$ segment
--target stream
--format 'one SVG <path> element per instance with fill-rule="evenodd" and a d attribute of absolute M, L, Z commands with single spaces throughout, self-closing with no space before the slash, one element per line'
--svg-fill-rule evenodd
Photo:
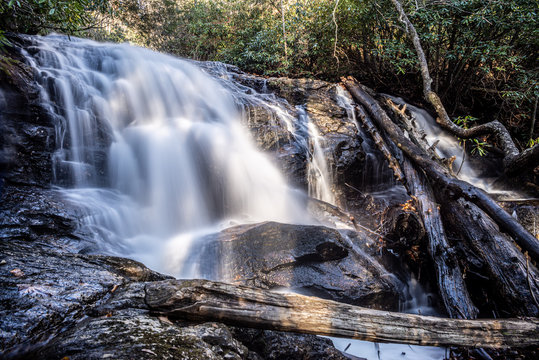
<path fill-rule="evenodd" d="M 42 104 L 56 119 L 53 161 L 54 184 L 59 192 L 80 210 L 80 230 L 93 235 L 95 247 L 87 252 L 127 257 L 140 261 L 154 270 L 177 277 L 192 278 L 202 276 L 200 263 L 217 260 L 195 256 L 208 236 L 233 226 L 271 221 L 289 224 L 314 225 L 326 222 L 306 210 L 310 197 L 334 206 L 341 206 L 344 201 L 337 188 L 335 159 L 331 143 L 305 106 L 291 104 L 269 92 L 231 81 L 234 76 L 227 67 L 217 63 L 200 66 L 196 63 L 124 44 L 114 45 L 55 35 L 45 37 L 28 37 L 32 44 L 24 54 L 39 84 Z M 400 199 L 405 196 L 405 189 L 396 183 L 373 143 L 357 123 L 350 98 L 339 88 L 336 95 L 340 106 L 361 137 L 365 168 L 356 184 L 365 194 L 374 198 Z M 272 136 L 296 157 L 305 158 L 305 188 L 290 183 L 269 152 L 260 151 L 247 125 L 253 106 L 270 114 L 276 131 Z M 344 339 L 333 339 L 337 348 L 360 357 L 371 359 L 443 359 L 446 349 L 387 344 L 375 344 Z M 426 314 L 438 314 L 416 280 L 409 280 L 410 300 L 401 307 L 403 311 Z M 423 126 L 426 115 L 420 109 L 412 108 L 413 113 Z M 462 174 L 467 179 L 473 175 L 471 166 L 463 165 Z M 334 226 L 340 230 L 351 230 L 350 224 L 340 223 Z M 433 131 L 429 138 L 441 136 Z"/>

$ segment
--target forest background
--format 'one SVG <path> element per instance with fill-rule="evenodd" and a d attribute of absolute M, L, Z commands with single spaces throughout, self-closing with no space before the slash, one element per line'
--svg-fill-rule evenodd
<path fill-rule="evenodd" d="M 128 42 L 160 51 L 197 60 L 220 61 L 238 66 L 242 70 L 262 75 L 316 78 L 337 82 L 341 76 L 351 75 L 380 92 L 395 94 L 415 103 L 422 103 L 422 82 L 417 56 L 390 0 L 95 0 L 3 0 L 0 4 L 0 43 L 7 45 L 6 33 L 15 32 L 31 34 L 57 32 L 92 38 L 101 41 Z M 522 149 L 539 143 L 536 119 L 539 94 L 539 29 L 537 19 L 539 4 L 538 0 L 401 0 L 402 4 L 419 35 L 433 80 L 433 90 L 439 94 L 451 117 L 459 126 L 466 127 L 496 119 L 506 125 Z M 485 149 L 489 138 L 474 139 L 477 150 Z"/>

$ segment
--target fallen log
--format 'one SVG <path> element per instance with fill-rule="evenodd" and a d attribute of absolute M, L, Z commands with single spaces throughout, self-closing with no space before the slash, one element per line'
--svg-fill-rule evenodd
<path fill-rule="evenodd" d="M 404 159 L 403 170 L 405 175 L 407 189 L 415 197 L 418 213 L 422 216 L 428 239 L 427 250 L 434 264 L 438 288 L 440 294 L 446 310 L 450 317 L 455 318 L 473 319 L 477 317 L 478 311 L 471 299 L 465 284 L 463 274 L 457 261 L 455 252 L 448 242 L 441 218 L 439 205 L 435 202 L 435 197 L 432 189 L 422 173 L 416 170 L 413 165 L 408 159 Z"/>
<path fill-rule="evenodd" d="M 402 131 L 389 117 L 373 97 L 368 94 L 356 80 L 350 77 L 341 79 L 354 98 L 367 109 L 378 126 L 386 131 L 392 140 L 418 167 L 422 169 L 433 183 L 450 198 L 457 198 L 462 197 L 475 204 L 491 217 L 500 227 L 502 231 L 506 231 L 522 248 L 528 252 L 533 261 L 539 262 L 539 240 L 532 235 L 483 191 L 470 184 L 456 178 L 451 175 L 446 168 L 429 158 L 420 148 L 405 137 Z"/>
<path fill-rule="evenodd" d="M 467 268 L 474 273 L 466 277 L 479 277 L 480 285 L 489 289 L 489 298 L 495 298 L 499 308 L 498 312 L 503 316 L 539 316 L 539 305 L 536 301 L 539 297 L 539 272 L 533 264 L 529 264 L 526 258 L 516 247 L 513 241 L 504 234 L 500 233 L 493 221 L 474 205 L 462 199 L 450 201 L 443 208 L 444 221 L 452 228 L 458 230 L 453 236 L 463 250 L 465 254 L 473 254 L 475 261 L 469 261 Z"/>
<path fill-rule="evenodd" d="M 359 119 L 360 119 L 361 123 L 365 129 L 369 134 L 373 140 L 376 146 L 382 153 L 388 162 L 390 167 L 393 171 L 395 178 L 400 181 L 403 181 L 404 177 L 402 171 L 396 158 L 392 155 L 390 150 L 385 144 L 385 142 L 377 130 L 372 121 L 363 108 L 358 105 L 355 109 Z"/>
<path fill-rule="evenodd" d="M 364 127 L 368 129 L 369 133 L 373 138 L 378 148 L 385 154 L 386 159 L 396 162 L 391 167 L 397 176 L 406 186 L 409 193 L 415 200 L 417 212 L 422 217 L 423 227 L 428 241 L 427 250 L 434 265 L 439 293 L 445 308 L 450 317 L 455 318 L 473 319 L 477 316 L 478 310 L 473 304 L 465 285 L 462 272 L 451 248 L 446 238 L 438 206 L 434 201 L 435 197 L 429 184 L 422 173 L 417 171 L 408 159 L 401 159 L 401 166 L 396 159 L 403 157 L 391 152 L 401 152 L 397 149 L 392 150 L 385 142 L 370 119 L 361 106 L 357 107 L 358 116 Z M 397 169 L 400 175 L 396 174 Z"/>
<path fill-rule="evenodd" d="M 204 280 L 167 280 L 147 283 L 145 301 L 152 312 L 157 315 L 200 321 L 218 321 L 233 325 L 321 335 L 351 338 L 377 342 L 386 342 L 438 346 L 488 347 L 494 348 L 539 346 L 539 318 L 492 320 L 460 320 L 373 310 L 322 299 L 294 294 L 277 293 L 265 290 Z"/>

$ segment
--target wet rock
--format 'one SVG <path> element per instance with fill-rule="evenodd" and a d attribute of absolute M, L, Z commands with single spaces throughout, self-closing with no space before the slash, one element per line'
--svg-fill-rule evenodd
<path fill-rule="evenodd" d="M 258 147 L 271 154 L 291 182 L 298 187 L 307 188 L 306 169 L 309 144 L 301 142 L 292 132 L 308 138 L 306 126 L 299 117 L 303 110 L 318 129 L 322 139 L 321 143 L 336 184 L 334 190 L 341 204 L 346 204 L 345 195 L 341 188 L 345 182 L 355 183 L 359 177 L 358 169 L 363 169 L 366 155 L 361 145 L 362 141 L 355 122 L 340 103 L 345 100 L 339 90 L 339 85 L 311 79 L 265 78 L 241 72 L 238 68 L 226 64 L 202 62 L 197 64 L 219 79 L 225 79 L 238 84 L 234 91 L 246 94 L 237 100 L 242 104 L 245 122 L 251 132 Z M 254 89 L 259 95 L 252 96 Z"/>
<path fill-rule="evenodd" d="M 23 63 L 18 51 L 9 48 L 10 59 L 1 62 L 0 81 L 0 175 L 10 182 L 20 184 L 44 185 L 49 184 L 52 178 L 52 167 L 51 154 L 54 149 L 54 127 L 50 118 L 45 113 L 39 103 L 39 92 L 37 86 L 33 80 L 33 75 L 30 69 Z"/>
<path fill-rule="evenodd" d="M 297 292 L 310 294 L 329 299 L 358 305 L 395 310 L 398 306 L 402 284 L 371 257 L 348 241 L 336 230 L 320 226 L 293 225 L 267 222 L 261 224 L 237 226 L 208 237 L 201 253 L 201 259 L 219 259 L 219 261 L 204 264 L 200 271 L 206 277 L 267 289 L 276 288 L 289 288 Z"/>
<path fill-rule="evenodd" d="M 350 358 L 333 347 L 333 343 L 328 339 L 312 335 L 296 334 L 265 330 L 238 328 L 233 328 L 234 336 L 252 351 L 260 355 L 265 359 L 294 359 L 315 360 L 319 359 L 336 360 L 341 360 Z M 308 344 L 300 346 L 297 344 Z"/>
<path fill-rule="evenodd" d="M 138 269 L 133 273 L 146 274 L 144 278 L 163 279 L 167 277 L 150 271 L 141 264 L 131 260 L 93 256 L 88 256 L 66 253 L 59 253 L 44 249 L 35 243 L 12 239 L 8 241 L 0 241 L 0 251 L 2 259 L 7 263 L 0 269 L 0 319 L 2 317 L 0 341 L 2 350 L 20 348 L 43 341 L 83 316 L 92 307 L 107 296 L 115 286 L 123 284 L 137 278 L 126 274 L 125 268 Z M 18 269 L 19 276 L 13 273 L 12 269 Z"/>
<path fill-rule="evenodd" d="M 179 326 L 167 320 L 149 316 L 146 310 L 127 309 L 97 318 L 88 318 L 77 325 L 51 342 L 38 353 L 43 358 L 61 358 L 66 355 L 71 359 L 102 359 L 106 358 L 117 359 L 226 359 L 234 360 L 249 359 L 249 350 L 233 337 L 230 331 L 226 326 L 216 323 L 207 323 L 198 325 L 186 324 Z"/>

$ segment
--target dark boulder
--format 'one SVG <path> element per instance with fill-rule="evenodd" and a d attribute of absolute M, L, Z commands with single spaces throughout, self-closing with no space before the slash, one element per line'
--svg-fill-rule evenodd
<path fill-rule="evenodd" d="M 288 288 L 297 292 L 310 294 L 325 298 L 348 303 L 382 309 L 397 309 L 402 288 L 401 282 L 388 272 L 373 258 L 355 246 L 336 230 L 321 226 L 284 224 L 272 222 L 258 224 L 237 226 L 207 237 L 200 255 L 200 259 L 214 259 L 214 261 L 202 263 L 200 271 L 205 277 L 267 289 L 278 288 Z"/>

